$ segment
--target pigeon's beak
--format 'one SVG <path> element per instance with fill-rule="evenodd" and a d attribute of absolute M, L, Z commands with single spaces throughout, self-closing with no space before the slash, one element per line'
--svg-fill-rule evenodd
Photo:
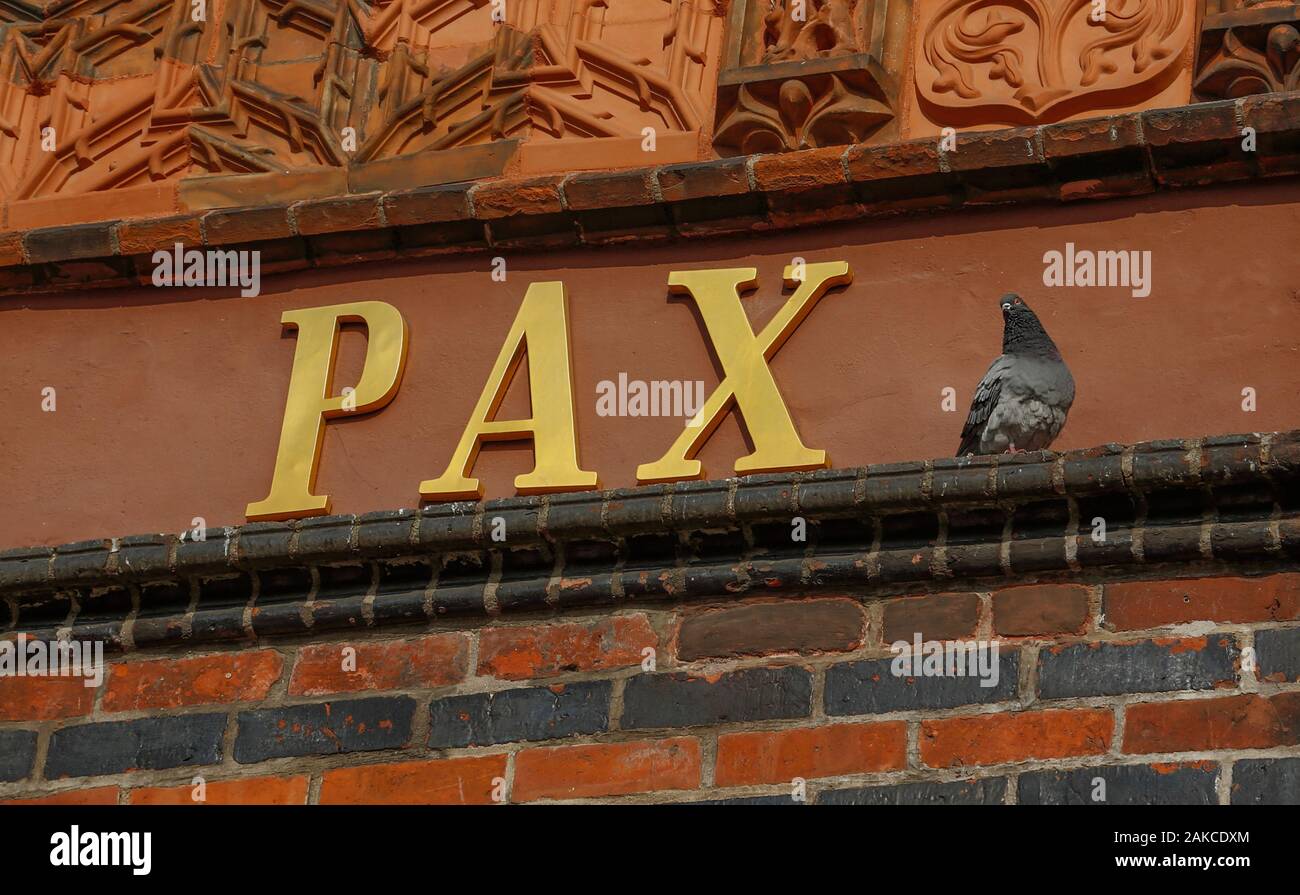
<path fill-rule="evenodd" d="M 1007 302 L 1003 302 L 1001 306 L 1004 312 L 1009 312 L 1012 307 L 1011 303 Z"/>

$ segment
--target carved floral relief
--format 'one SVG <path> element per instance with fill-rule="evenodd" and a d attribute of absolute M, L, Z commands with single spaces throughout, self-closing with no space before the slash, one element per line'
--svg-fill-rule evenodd
<path fill-rule="evenodd" d="M 910 4 L 893 0 L 735 0 L 729 21 L 729 50 L 719 84 L 714 140 L 714 149 L 722 155 L 774 152 L 885 140 L 897 135 L 897 71 L 902 47 L 895 46 L 898 29 L 888 28 L 888 16 L 910 18 Z"/>
<path fill-rule="evenodd" d="M 1098 114 L 1141 106 L 1167 89 L 1184 72 L 1196 17 L 1192 0 L 1014 0 L 926 0 L 918 19 L 915 43 L 915 83 L 919 108 L 930 121 L 939 124 L 1029 124 L 1060 120 L 1082 113 Z"/>
<path fill-rule="evenodd" d="M 1300 89 L 1300 5 L 1276 2 L 1245 2 L 1241 0 L 1208 0 L 1203 21 L 1194 87 L 1196 98 L 1204 100 L 1229 99 L 1252 94 Z"/>

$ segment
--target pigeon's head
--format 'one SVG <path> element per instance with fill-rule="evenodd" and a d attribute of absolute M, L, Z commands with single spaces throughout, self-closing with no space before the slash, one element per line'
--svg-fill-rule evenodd
<path fill-rule="evenodd" d="M 1013 293 L 1007 293 L 1000 300 L 1004 323 L 1003 341 L 1004 353 L 1036 353 L 1051 356 L 1059 356 L 1055 345 L 1047 334 L 1037 316 L 1020 295 Z"/>
<path fill-rule="evenodd" d="M 1009 322 L 1014 318 L 1022 316 L 1034 316 L 1032 312 L 1021 296 L 1015 293 L 1007 293 L 999 300 L 1004 319 Z"/>

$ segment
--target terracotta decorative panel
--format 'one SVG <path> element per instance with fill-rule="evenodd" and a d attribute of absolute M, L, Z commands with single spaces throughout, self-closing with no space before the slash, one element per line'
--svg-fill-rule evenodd
<path fill-rule="evenodd" d="M 720 154 L 746 154 L 889 140 L 898 136 L 898 86 L 910 5 L 906 0 L 738 0 L 732 5 L 725 68 L 720 77 L 713 148 Z"/>
<path fill-rule="evenodd" d="M 291 191 L 337 192 L 356 181 L 380 188 L 495 175 L 507 170 L 572 170 L 586 166 L 614 167 L 699 159 L 722 44 L 723 18 L 708 0 L 282 0 L 95 0 L 50 3 L 0 2 L 0 193 L 7 203 L 36 203 L 12 221 L 28 227 L 55 222 L 71 197 L 81 197 L 80 219 L 98 202 L 114 215 L 166 211 L 176 204 L 232 204 L 246 198 L 247 189 L 215 179 L 252 175 L 319 174 L 274 182 Z M 442 166 L 428 156 L 455 151 Z M 269 199 L 260 181 L 253 193 Z"/>
<path fill-rule="evenodd" d="M 1196 98 L 1204 100 L 1227 99 L 1253 94 L 1300 89 L 1300 5 L 1276 2 L 1249 2 L 1245 0 L 1207 0 L 1205 9 L 1198 55 L 1195 85 Z"/>
<path fill-rule="evenodd" d="M 1037 124 L 1082 116 L 1186 103 L 1191 40 L 1196 24 L 1195 0 L 920 0 L 913 44 L 917 135 L 938 126 L 957 126 Z"/>

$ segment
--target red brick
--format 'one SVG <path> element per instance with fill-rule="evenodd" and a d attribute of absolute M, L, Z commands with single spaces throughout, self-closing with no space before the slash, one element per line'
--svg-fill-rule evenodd
<path fill-rule="evenodd" d="M 952 171 L 983 171 L 996 168 L 1010 168 L 1041 164 L 1043 160 L 1036 143 L 1035 129 L 1031 127 L 1020 127 L 957 135 L 956 150 L 946 153 L 946 158 Z"/>
<path fill-rule="evenodd" d="M 462 681 L 468 672 L 469 636 L 457 632 L 397 642 L 333 643 L 303 647 L 299 652 L 289 685 L 289 693 L 296 695 L 317 695 L 365 690 L 417 689 L 450 685 Z M 355 671 L 343 671 L 344 648 L 355 648 Z"/>
<path fill-rule="evenodd" d="M 55 719 L 86 715 L 92 710 L 97 688 L 85 686 L 86 677 L 28 677 L 0 676 L 0 721 L 22 721 Z"/>
<path fill-rule="evenodd" d="M 701 767 L 700 745 L 697 740 L 684 737 L 664 740 L 527 749 L 516 755 L 512 801 L 523 802 L 541 799 L 559 799 L 610 796 L 652 791 L 694 789 L 700 785 Z"/>
<path fill-rule="evenodd" d="M 972 636 L 978 623 L 979 603 L 977 595 L 969 592 L 954 592 L 904 598 L 886 601 L 884 605 L 883 637 L 886 645 L 900 640 L 911 642 L 918 631 L 924 640 L 949 640 Z"/>
<path fill-rule="evenodd" d="M 794 777 L 813 778 L 904 769 L 906 765 L 906 723 L 900 721 L 874 724 L 841 724 L 809 729 L 805 728 L 774 732 L 746 732 L 719 736 L 715 782 L 719 787 L 767 783 L 789 783 Z"/>
<path fill-rule="evenodd" d="M 802 191 L 843 184 L 846 182 L 842 158 L 846 149 L 842 146 L 830 148 L 760 156 L 755 160 L 753 167 L 755 182 L 760 191 L 779 193 L 791 190 Z"/>
<path fill-rule="evenodd" d="M 1147 110 L 1142 113 L 1142 131 L 1148 146 L 1161 147 L 1170 145 L 1214 141 L 1240 142 L 1241 137 L 1235 104 L 1231 102 L 1215 102 L 1172 108 Z"/>
<path fill-rule="evenodd" d="M 1107 584 L 1104 589 L 1104 618 L 1107 627 L 1113 630 L 1138 630 L 1205 620 L 1226 623 L 1244 623 L 1264 621 L 1288 621 L 1300 618 L 1300 573 L 1283 573 L 1259 578 L 1222 577 L 1158 581 L 1138 581 Z"/>
<path fill-rule="evenodd" d="M 203 227 L 206 243 L 210 245 L 225 245 L 283 238 L 293 235 L 289 222 L 286 205 L 215 210 L 204 214 Z"/>
<path fill-rule="evenodd" d="M 305 776 L 283 777 L 262 777 L 206 782 L 203 801 L 194 801 L 195 787 L 188 785 L 172 787 L 144 787 L 130 790 L 128 794 L 130 805 L 301 805 L 306 803 L 309 778 Z"/>
<path fill-rule="evenodd" d="M 1130 705 L 1126 710 L 1123 751 L 1133 753 L 1203 751 L 1223 749 L 1250 749 L 1297 745 L 1300 741 L 1300 692 L 1285 692 L 1269 698 L 1256 695 L 1249 695 Z"/>
<path fill-rule="evenodd" d="M 563 211 L 558 185 L 564 180 L 560 175 L 527 179 L 512 179 L 492 181 L 480 184 L 473 192 L 472 201 L 476 218 L 484 220 L 498 219 L 516 215 L 534 215 L 559 213 Z"/>
<path fill-rule="evenodd" d="M 1138 147 L 1142 144 L 1139 129 L 1139 116 L 1134 113 L 1078 121 L 1057 123 L 1041 128 L 1040 132 L 1045 157 L 1051 161 Z"/>
<path fill-rule="evenodd" d="M 495 778 L 505 778 L 507 756 L 503 754 L 430 761 L 357 766 L 331 770 L 324 773 L 319 799 L 319 804 L 491 804 Z"/>
<path fill-rule="evenodd" d="M 573 175 L 564 182 L 563 191 L 568 209 L 576 211 L 649 205 L 655 201 L 651 185 L 651 169 L 636 169 L 627 171 L 581 173 Z"/>
<path fill-rule="evenodd" d="M 1017 636 L 1069 633 L 1082 634 L 1088 621 L 1088 589 L 1082 585 L 1066 584 L 1058 585 L 1047 584 L 1043 585 L 1029 585 L 1002 589 L 993 595 L 994 630 L 1000 635 Z"/>
<path fill-rule="evenodd" d="M 657 648 L 658 640 L 645 615 L 635 614 L 585 623 L 489 628 L 480 633 L 478 673 L 504 679 L 517 680 L 568 672 L 589 671 L 638 665 L 642 660 L 642 650 L 647 647 Z"/>
<path fill-rule="evenodd" d="M 468 196 L 472 183 L 453 183 L 428 186 L 388 193 L 383 199 L 386 219 L 391 226 L 401 226 L 460 221 L 470 219 Z"/>
<path fill-rule="evenodd" d="M 374 229 L 381 226 L 380 195 L 376 194 L 316 200 L 305 200 L 293 205 L 293 216 L 299 234 L 305 235 Z"/>
<path fill-rule="evenodd" d="M 263 699 L 282 673 L 283 659 L 272 649 L 180 659 L 168 659 L 117 664 L 112 666 L 102 705 L 106 712 L 133 711 L 203 704 L 254 701 Z"/>
<path fill-rule="evenodd" d="M 865 616 L 859 603 L 850 599 L 816 599 L 812 600 L 755 603 L 686 614 L 679 625 L 676 639 L 676 653 L 684 662 L 705 658 L 729 658 L 741 656 L 760 656 L 778 653 L 817 653 L 850 651 L 861 645 L 865 631 Z"/>
<path fill-rule="evenodd" d="M 0 234 L 0 266 L 11 266 L 26 263 L 21 231 L 12 231 Z"/>
<path fill-rule="evenodd" d="M 1016 713 L 997 713 L 922 722 L 920 740 L 921 760 L 930 767 L 944 767 L 997 764 L 1034 759 L 1047 759 L 1100 754 L 1108 750 L 1113 733 L 1114 719 L 1109 710 L 1048 710 Z"/>
<path fill-rule="evenodd" d="M 662 197 L 666 203 L 744 194 L 750 192 L 746 157 L 739 157 L 703 162 L 665 166 L 658 169 L 656 173 Z"/>
<path fill-rule="evenodd" d="M 110 786 L 68 791 L 50 795 L 31 798 L 0 800 L 0 805 L 116 805 L 118 801 L 118 786 Z"/>
<path fill-rule="evenodd" d="M 120 253 L 124 255 L 139 254 L 149 254 L 158 250 L 174 250 L 175 244 L 179 242 L 187 248 L 200 246 L 202 242 L 199 217 L 194 215 L 179 215 L 164 218 L 121 221 L 117 226 L 117 236 Z"/>
<path fill-rule="evenodd" d="M 845 164 L 850 178 L 853 182 L 883 180 L 941 174 L 941 165 L 937 138 L 876 146 L 857 144 L 849 148 L 845 157 Z"/>

